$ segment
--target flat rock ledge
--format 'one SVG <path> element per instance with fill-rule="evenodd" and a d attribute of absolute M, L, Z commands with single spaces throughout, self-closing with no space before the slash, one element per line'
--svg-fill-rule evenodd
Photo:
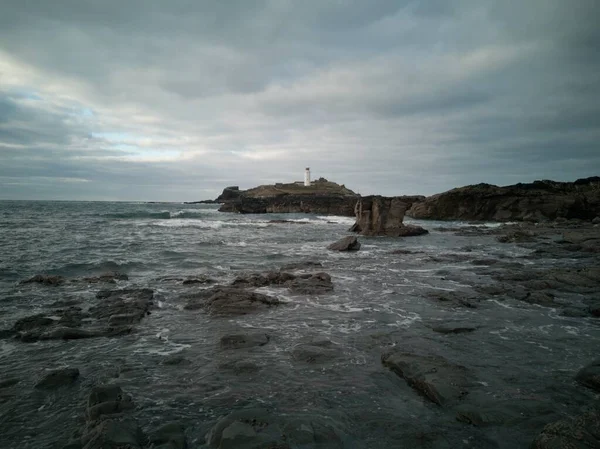
<path fill-rule="evenodd" d="M 435 404 L 442 406 L 455 404 L 468 394 L 468 388 L 472 383 L 465 367 L 453 364 L 441 357 L 435 356 L 422 356 L 414 354 L 397 352 L 382 355 L 382 363 L 407 382 L 412 388 Z"/>
<path fill-rule="evenodd" d="M 86 425 L 80 430 L 81 437 L 68 442 L 62 449 L 105 449 L 109 448 L 120 449 L 188 449 L 184 426 L 177 422 L 166 423 L 146 435 L 131 414 L 136 407 L 130 395 L 124 393 L 119 385 L 101 385 L 93 388 L 88 396 L 85 415 Z"/>
<path fill-rule="evenodd" d="M 282 303 L 275 297 L 239 288 L 218 286 L 213 288 L 201 291 L 189 297 L 187 304 L 183 308 L 187 310 L 195 310 L 202 309 L 211 314 L 216 315 L 227 316 L 244 315 L 277 306 Z"/>
<path fill-rule="evenodd" d="M 301 414 L 278 414 L 268 410 L 257 408 L 236 411 L 220 419 L 206 435 L 206 443 L 209 448 L 227 449 L 242 448 L 263 448 L 282 449 L 324 447 L 334 449 L 344 449 L 354 447 L 348 444 L 346 433 L 341 429 L 341 425 L 329 417 L 310 416 Z"/>
<path fill-rule="evenodd" d="M 70 340 L 101 337 L 114 337 L 131 333 L 136 325 L 149 313 L 153 305 L 153 289 L 120 289 L 118 290 L 102 290 L 97 293 L 95 303 L 86 312 L 80 307 L 75 305 L 17 319 L 12 328 L 0 332 L 3 337 L 13 337 L 23 342 L 33 342 L 47 340 Z"/>

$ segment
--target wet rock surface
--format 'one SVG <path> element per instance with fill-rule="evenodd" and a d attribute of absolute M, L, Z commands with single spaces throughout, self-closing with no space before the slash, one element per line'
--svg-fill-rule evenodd
<path fill-rule="evenodd" d="M 62 368 L 53 370 L 43 373 L 39 380 L 35 385 L 35 388 L 40 389 L 55 389 L 60 387 L 72 385 L 78 378 L 80 373 L 78 368 Z"/>
<path fill-rule="evenodd" d="M 275 297 L 240 288 L 230 287 L 215 287 L 211 289 L 199 292 L 190 298 L 184 308 L 188 310 L 195 310 L 202 309 L 211 314 L 216 315 L 243 315 L 275 307 L 282 303 Z"/>
<path fill-rule="evenodd" d="M 148 436 L 144 431 L 135 417 L 135 404 L 130 395 L 125 393 L 119 385 L 108 384 L 110 385 L 99 385 L 92 388 L 88 395 L 85 414 L 86 424 L 77 432 L 79 436 L 70 440 L 63 448 L 94 449 L 184 449 L 188 447 L 184 427 L 180 422 L 167 423 L 152 429 Z"/>
<path fill-rule="evenodd" d="M 133 331 L 133 326 L 138 324 L 149 313 L 152 306 L 153 290 L 147 289 L 125 289 L 121 290 L 101 290 L 96 295 L 97 302 L 85 311 L 80 307 L 74 305 L 64 309 L 56 309 L 49 312 L 32 315 L 17 320 L 11 329 L 7 331 L 7 336 L 13 336 L 23 342 L 34 342 L 42 340 L 73 340 L 100 337 L 110 337 L 128 334 Z M 73 303 L 62 301 L 59 305 Z"/>
<path fill-rule="evenodd" d="M 354 236 L 347 236 L 329 245 L 327 249 L 334 251 L 356 251 L 360 249 L 361 245 L 357 238 Z"/>
<path fill-rule="evenodd" d="M 535 439 L 531 445 L 531 449 L 583 449 L 596 448 L 600 447 L 600 404 L 595 404 L 595 406 L 589 407 L 580 414 L 571 418 L 566 418 L 546 425 L 540 434 Z"/>
<path fill-rule="evenodd" d="M 468 394 L 468 389 L 473 383 L 465 367 L 453 364 L 441 357 L 427 356 L 398 352 L 382 355 L 382 363 L 406 381 L 416 391 L 437 405 L 451 405 L 459 401 Z"/>
<path fill-rule="evenodd" d="M 424 228 L 414 225 L 404 225 L 403 221 L 406 211 L 414 202 L 423 200 L 423 197 L 395 197 L 367 196 L 360 199 L 357 204 L 355 210 L 356 222 L 350 229 L 351 232 L 356 232 L 366 236 L 380 236 L 401 237 L 416 236 L 428 233 Z"/>
<path fill-rule="evenodd" d="M 579 371 L 576 376 L 576 380 L 581 384 L 594 390 L 600 393 L 600 358 L 592 363 L 586 366 Z"/>
<path fill-rule="evenodd" d="M 543 221 L 554 220 L 558 218 L 593 220 L 600 212 L 599 177 L 592 177 L 570 182 L 538 181 L 528 184 L 517 184 L 503 187 L 487 184 L 481 184 L 462 187 L 428 197 L 424 201 L 416 202 L 407 213 L 411 217 L 425 219 L 452 220 Z"/>
<path fill-rule="evenodd" d="M 226 349 L 233 349 L 248 348 L 266 345 L 269 341 L 269 337 L 267 334 L 256 332 L 250 333 L 241 333 L 225 335 L 220 340 L 220 347 Z"/>
<path fill-rule="evenodd" d="M 339 424 L 330 419 L 296 414 L 283 416 L 264 409 L 248 409 L 235 412 L 221 419 L 208 433 L 206 437 L 208 447 L 221 449 L 232 448 L 259 448 L 288 449 L 304 447 L 310 447 L 337 448 L 342 449 L 351 447 L 345 443 L 346 437 L 344 431 L 339 428 Z"/>

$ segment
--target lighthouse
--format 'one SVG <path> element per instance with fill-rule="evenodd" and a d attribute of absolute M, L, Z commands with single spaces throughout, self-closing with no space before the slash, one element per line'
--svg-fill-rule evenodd
<path fill-rule="evenodd" d="M 311 186 L 310 175 L 310 168 L 308 167 L 305 168 L 304 181 L 304 186 L 308 187 Z"/>

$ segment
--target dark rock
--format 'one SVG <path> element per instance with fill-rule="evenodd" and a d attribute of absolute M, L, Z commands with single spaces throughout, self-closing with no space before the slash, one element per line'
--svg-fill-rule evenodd
<path fill-rule="evenodd" d="M 98 332 L 76 328 L 64 327 L 56 327 L 51 330 L 47 332 L 40 335 L 39 340 L 73 340 L 78 339 L 93 338 L 102 335 Z"/>
<path fill-rule="evenodd" d="M 225 362 L 219 365 L 219 368 L 225 370 L 232 371 L 236 374 L 251 374 L 260 371 L 261 367 L 251 360 L 241 359 L 243 360 L 236 360 Z"/>
<path fill-rule="evenodd" d="M 44 314 L 38 314 L 31 316 L 27 317 L 17 320 L 13 326 L 13 331 L 18 332 L 35 329 L 52 325 L 56 323 L 55 319 L 50 318 Z"/>
<path fill-rule="evenodd" d="M 109 326 L 122 326 L 127 325 L 134 324 L 138 322 L 140 318 L 139 313 L 124 313 L 120 314 L 110 315 L 108 322 Z"/>
<path fill-rule="evenodd" d="M 93 388 L 88 397 L 87 410 L 87 416 L 90 421 L 96 420 L 105 415 L 115 415 L 134 408 L 134 404 L 130 396 L 123 393 L 122 389 L 118 386 L 114 385 L 98 386 Z"/>
<path fill-rule="evenodd" d="M 513 231 L 501 236 L 497 237 L 497 241 L 501 243 L 517 243 L 530 242 L 535 240 L 535 234 L 529 231 L 524 231 L 516 230 L 518 231 Z"/>
<path fill-rule="evenodd" d="M 519 298 L 522 301 L 532 304 L 543 305 L 541 306 L 551 307 L 556 305 L 555 299 L 553 294 L 551 293 L 539 291 L 529 292 L 523 297 Z"/>
<path fill-rule="evenodd" d="M 390 252 L 391 254 L 402 255 L 417 254 L 421 252 L 417 251 L 403 249 L 397 249 L 399 250 L 394 250 Z"/>
<path fill-rule="evenodd" d="M 586 317 L 590 315 L 590 313 L 589 309 L 574 307 L 565 307 L 561 312 L 560 314 L 561 316 L 577 318 L 582 317 Z"/>
<path fill-rule="evenodd" d="M 80 374 L 78 368 L 62 368 L 47 372 L 39 379 L 34 388 L 43 389 L 52 389 L 72 384 L 76 381 Z"/>
<path fill-rule="evenodd" d="M 277 298 L 258 293 L 231 287 L 214 287 L 214 288 L 204 291 L 192 296 L 184 308 L 188 310 L 193 310 L 202 308 L 211 313 L 217 315 L 242 315 L 266 309 L 282 304 Z"/>
<path fill-rule="evenodd" d="M 182 355 L 178 354 L 174 354 L 165 358 L 162 362 L 163 365 L 172 366 L 185 366 L 191 364 L 191 361 Z"/>
<path fill-rule="evenodd" d="M 109 272 L 98 275 L 100 276 L 84 277 L 82 280 L 89 283 L 115 283 L 116 280 L 127 280 L 129 279 L 127 275 L 123 273 L 115 272 Z"/>
<path fill-rule="evenodd" d="M 216 282 L 214 280 L 204 276 L 200 276 L 202 277 L 193 278 L 189 278 L 183 281 L 183 285 L 191 285 L 198 284 L 202 285 L 207 284 L 212 284 Z"/>
<path fill-rule="evenodd" d="M 406 210 L 416 201 L 422 200 L 424 197 L 395 197 L 367 196 L 360 199 L 356 205 L 355 210 L 356 223 L 350 228 L 349 232 L 357 232 L 362 235 L 373 236 L 387 236 L 396 237 L 421 235 L 429 232 L 420 227 L 403 225 L 403 221 Z"/>
<path fill-rule="evenodd" d="M 474 309 L 478 307 L 476 298 L 470 297 L 464 292 L 446 291 L 438 291 L 428 293 L 427 297 L 445 304 L 452 307 L 464 307 Z"/>
<path fill-rule="evenodd" d="M 125 289 L 121 290 L 103 290 L 97 293 L 96 297 L 104 301 L 90 308 L 89 312 L 94 317 L 98 319 L 110 319 L 111 316 L 118 315 L 131 315 L 133 322 L 139 322 L 142 318 L 148 314 L 151 307 L 154 292 L 150 289 Z"/>
<path fill-rule="evenodd" d="M 260 273 L 255 273 L 239 277 L 234 280 L 231 285 L 233 286 L 250 287 L 261 287 L 271 285 L 282 285 L 291 280 L 295 279 L 297 277 L 290 273 L 278 271 L 270 271 L 272 272 Z"/>
<path fill-rule="evenodd" d="M 278 219 L 274 220 L 269 220 L 268 223 L 271 224 L 296 224 L 303 225 L 310 224 L 306 221 L 295 221 L 289 220 Z"/>
<path fill-rule="evenodd" d="M 146 447 L 147 439 L 139 426 L 134 421 L 126 419 L 124 420 L 108 419 L 100 422 L 85 434 L 82 438 L 83 449 L 141 449 Z"/>
<path fill-rule="evenodd" d="M 334 243 L 330 244 L 328 247 L 329 250 L 340 251 L 355 251 L 360 249 L 361 244 L 355 236 L 347 236 Z"/>
<path fill-rule="evenodd" d="M 530 446 L 531 449 L 587 449 L 600 447 L 600 411 L 596 408 L 592 408 L 572 418 L 563 419 L 546 425 Z"/>
<path fill-rule="evenodd" d="M 216 203 L 224 203 L 239 198 L 242 192 L 239 188 L 239 186 L 227 186 L 223 191 L 215 200 Z"/>
<path fill-rule="evenodd" d="M 65 280 L 62 276 L 38 274 L 29 279 L 22 281 L 21 284 L 38 283 L 44 285 L 51 285 L 55 286 L 63 284 Z"/>
<path fill-rule="evenodd" d="M 457 402 L 468 393 L 467 388 L 471 383 L 468 378 L 467 371 L 464 367 L 452 364 L 442 357 L 434 356 L 423 356 L 407 353 L 395 352 L 387 354 L 382 357 L 382 363 L 401 377 L 405 379 L 408 385 L 433 402 L 439 405 L 447 405 Z"/>
<path fill-rule="evenodd" d="M 242 334 L 232 334 L 224 336 L 220 339 L 220 346 L 225 349 L 232 349 L 247 348 L 266 345 L 269 341 L 269 336 L 263 333 L 246 333 Z"/>
<path fill-rule="evenodd" d="M 294 360 L 306 363 L 315 364 L 325 363 L 331 361 L 339 356 L 339 351 L 335 348 L 335 344 L 329 340 L 325 339 L 312 339 L 305 343 L 302 343 L 295 346 L 292 351 L 292 356 Z"/>
<path fill-rule="evenodd" d="M 81 301 L 79 300 L 59 300 L 54 302 L 48 307 L 55 308 L 70 307 L 75 306 L 81 303 Z"/>
<path fill-rule="evenodd" d="M 595 360 L 595 361 L 581 369 L 576 376 L 576 381 L 585 386 L 600 392 L 600 359 Z"/>
<path fill-rule="evenodd" d="M 180 422 L 171 422 L 163 425 L 149 435 L 149 441 L 154 449 L 184 449 L 188 448 L 185 436 L 185 428 Z"/>
<path fill-rule="evenodd" d="M 445 323 L 440 325 L 432 326 L 432 330 L 439 333 L 446 334 L 452 334 L 467 333 L 472 332 L 478 329 L 478 326 L 473 326 L 467 325 L 460 323 Z"/>
<path fill-rule="evenodd" d="M 354 207 L 359 196 L 350 190 L 333 182 L 324 181 L 322 182 L 315 182 L 309 187 L 287 184 L 266 185 L 243 191 L 236 189 L 226 188 L 216 201 L 223 203 L 219 210 L 220 212 L 249 213 L 310 213 L 324 215 L 354 216 Z"/>
<path fill-rule="evenodd" d="M 330 275 L 320 271 L 319 273 L 302 275 L 286 283 L 291 292 L 307 295 L 316 295 L 329 293 L 333 290 L 333 286 Z"/>
<path fill-rule="evenodd" d="M 595 217 L 592 221 L 592 224 L 597 225 L 595 224 L 600 224 L 600 216 Z"/>
<path fill-rule="evenodd" d="M 329 419 L 321 417 L 285 414 L 281 416 L 262 409 L 247 409 L 234 412 L 218 421 L 206 436 L 206 442 L 209 448 L 227 449 L 248 448 L 283 449 L 320 447 L 334 449 L 341 449 L 352 446 L 345 444 L 345 435 L 336 423 Z"/>
<path fill-rule="evenodd" d="M 303 262 L 291 263 L 280 268 L 280 271 L 293 271 L 302 270 L 317 269 L 322 267 L 322 263 L 315 261 L 305 261 Z"/>
<path fill-rule="evenodd" d="M 439 194 L 431 196 L 422 201 L 414 203 L 407 213 L 411 217 L 425 219 L 480 221 L 541 221 L 554 220 L 559 217 L 591 220 L 600 214 L 600 197 L 598 188 L 600 178 L 594 177 L 571 182 L 537 181 L 530 184 L 519 184 L 503 187 L 486 184 L 475 185 L 458 188 Z"/>

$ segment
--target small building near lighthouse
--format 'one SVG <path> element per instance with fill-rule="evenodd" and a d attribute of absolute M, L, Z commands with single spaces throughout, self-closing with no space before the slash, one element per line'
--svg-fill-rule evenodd
<path fill-rule="evenodd" d="M 311 186 L 310 175 L 310 167 L 306 167 L 305 169 L 304 180 L 304 186 L 308 187 Z"/>

